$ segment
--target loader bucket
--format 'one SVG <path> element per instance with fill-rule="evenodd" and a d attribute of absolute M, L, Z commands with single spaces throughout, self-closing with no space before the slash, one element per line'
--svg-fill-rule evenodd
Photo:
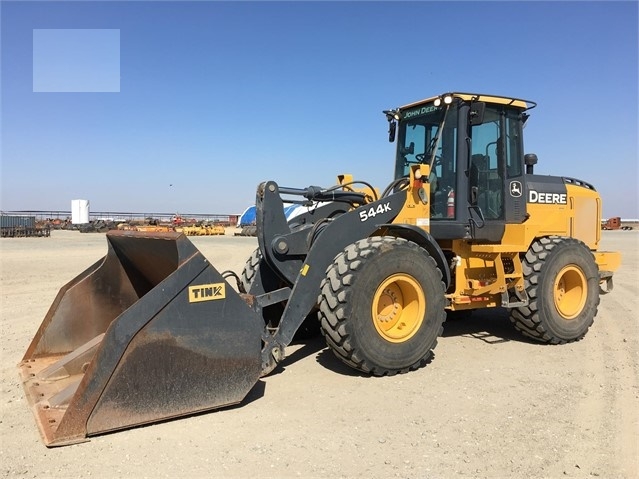
<path fill-rule="evenodd" d="M 85 441 L 89 436 L 239 403 L 257 382 L 261 371 L 261 340 L 263 321 L 224 280 L 221 275 L 183 234 L 175 233 L 144 233 L 128 231 L 107 232 L 108 251 L 106 256 L 61 288 L 18 367 L 29 404 L 33 411 L 44 442 L 48 446 L 58 446 Z"/>

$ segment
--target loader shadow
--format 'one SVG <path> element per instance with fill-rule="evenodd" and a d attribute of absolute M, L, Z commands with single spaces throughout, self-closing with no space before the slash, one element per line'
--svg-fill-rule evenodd
<path fill-rule="evenodd" d="M 514 341 L 535 344 L 539 344 L 517 331 L 509 319 L 509 311 L 504 308 L 491 308 L 471 312 L 449 313 L 443 326 L 442 338 L 462 337 L 475 339 L 488 344 L 499 344 Z M 327 346 L 321 334 L 308 339 L 296 341 L 292 345 L 302 345 L 288 356 L 270 373 L 269 377 L 284 373 L 286 369 L 295 363 L 316 354 L 316 362 L 327 369 L 342 375 L 354 377 L 371 377 L 371 375 L 354 369 L 342 362 Z M 264 393 L 264 383 L 260 380 L 241 403 L 229 408 L 240 407 L 262 397 Z M 427 364 L 434 360 L 436 355 L 434 351 Z"/>
<path fill-rule="evenodd" d="M 280 362 L 277 367 L 269 376 L 272 376 L 280 374 L 284 372 L 288 366 L 305 358 L 310 356 L 327 347 L 323 337 L 319 334 L 310 338 L 298 341 L 294 341 L 291 345 L 301 345 L 301 347 L 293 352 Z"/>
<path fill-rule="evenodd" d="M 265 393 L 266 385 L 264 381 L 260 379 L 257 382 L 240 403 L 232 405 L 219 409 L 219 411 L 234 409 L 243 407 L 263 397 Z"/>
<path fill-rule="evenodd" d="M 353 369 L 344 363 L 333 353 L 331 349 L 326 346 L 323 350 L 319 352 L 316 358 L 317 363 L 323 367 L 333 372 L 344 376 L 357 377 L 372 377 L 372 375 Z"/>
<path fill-rule="evenodd" d="M 294 341 L 292 345 L 302 344 L 302 346 L 289 355 L 287 355 L 267 377 L 271 377 L 284 373 L 287 367 L 304 358 L 310 356 L 326 346 L 322 337 L 318 336 L 300 342 Z M 219 409 L 220 411 L 228 409 L 234 409 L 243 407 L 263 397 L 265 392 L 266 384 L 261 378 L 257 382 L 240 403 L 224 407 Z"/>
<path fill-rule="evenodd" d="M 515 329 L 514 325 L 510 322 L 508 309 L 503 308 L 490 308 L 469 312 L 449 313 L 443 327 L 442 338 L 455 337 L 464 337 L 476 339 L 489 344 L 498 344 L 513 341 L 529 343 L 535 343 L 535 341 L 526 337 L 521 333 Z"/>
<path fill-rule="evenodd" d="M 449 313 L 443 327 L 442 338 L 462 337 L 475 339 L 488 344 L 496 345 L 513 341 L 534 344 L 540 344 L 535 341 L 526 337 L 515 329 L 514 325 L 510 322 L 508 309 L 503 308 L 493 308 L 462 313 Z M 371 375 L 356 370 L 346 365 L 323 343 L 323 339 L 321 337 L 323 348 L 318 349 L 317 362 L 325 368 L 342 375 L 356 377 L 372 377 Z M 430 364 L 437 357 L 434 351 L 426 364 Z"/>
<path fill-rule="evenodd" d="M 316 360 L 320 365 L 333 372 L 344 376 L 368 378 L 372 378 L 377 377 L 372 374 L 356 370 L 345 364 L 327 347 L 318 353 Z M 434 351 L 424 365 L 430 364 L 435 358 L 435 353 Z"/>

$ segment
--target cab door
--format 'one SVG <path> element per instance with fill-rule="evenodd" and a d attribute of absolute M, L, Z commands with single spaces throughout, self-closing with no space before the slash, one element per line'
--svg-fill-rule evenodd
<path fill-rule="evenodd" d="M 523 145 L 521 131 L 521 114 L 519 110 L 500 105 L 486 105 L 483 123 L 471 126 L 471 153 L 469 173 L 470 203 L 481 215 L 485 223 L 483 227 L 477 228 L 476 236 L 495 241 L 501 238 L 500 232 L 506 223 L 520 223 L 526 218 L 525 185 L 523 171 Z"/>

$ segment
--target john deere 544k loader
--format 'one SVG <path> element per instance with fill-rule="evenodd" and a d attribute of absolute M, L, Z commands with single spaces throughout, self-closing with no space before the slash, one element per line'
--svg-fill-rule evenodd
<path fill-rule="evenodd" d="M 612 273 L 620 263 L 619 253 L 599 252 L 602 199 L 590 183 L 572 178 L 534 175 L 535 154 L 523 155 L 523 127 L 534 102 L 480 94 L 450 93 L 386 111 L 390 141 L 397 141 L 394 181 L 382 192 L 345 174 L 335 187 L 284 188 L 272 181 L 259 184 L 256 197 L 258 248 L 247 262 L 236 291 L 183 234 L 108 232 L 108 254 L 61 289 L 18 368 L 46 446 L 77 443 L 92 435 L 241 402 L 260 377 L 271 372 L 284 357 L 285 349 L 301 326 L 318 321 L 327 344 L 343 362 L 365 373 L 382 376 L 410 371 L 427 363 L 441 331 L 446 311 L 499 307 L 508 308 L 513 325 L 528 337 L 555 345 L 583 338 L 596 316 L 600 292 L 612 290 Z M 284 202 L 311 204 L 308 212 L 287 222 L 283 210 Z"/>

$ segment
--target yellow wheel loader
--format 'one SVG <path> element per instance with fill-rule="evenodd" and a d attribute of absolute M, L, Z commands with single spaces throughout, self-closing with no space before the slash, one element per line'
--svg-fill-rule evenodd
<path fill-rule="evenodd" d="M 384 112 L 389 123 L 389 140 L 397 142 L 394 179 L 383 192 L 343 174 L 334 187 L 285 188 L 270 180 L 259 185 L 256 194 L 257 250 L 250 256 L 242 273 L 218 272 L 183 234 L 109 231 L 107 255 L 62 288 L 18 367 L 26 393 L 47 447 L 81 442 L 92 435 L 240 403 L 258 380 L 278 366 L 295 334 L 318 327 L 336 356 L 353 368 L 371 375 L 391 375 L 416 369 L 429 362 L 448 311 L 501 307 L 509 309 L 514 327 L 530 338 L 553 345 L 578 340 L 586 334 L 597 312 L 600 293 L 612 290 L 612 274 L 621 262 L 619 253 L 599 251 L 602 200 L 592 184 L 574 178 L 535 175 L 536 155 L 523 153 L 523 127 L 535 102 L 484 94 L 448 93 Z M 304 213 L 287 221 L 283 207 L 286 202 L 308 205 Z"/>

